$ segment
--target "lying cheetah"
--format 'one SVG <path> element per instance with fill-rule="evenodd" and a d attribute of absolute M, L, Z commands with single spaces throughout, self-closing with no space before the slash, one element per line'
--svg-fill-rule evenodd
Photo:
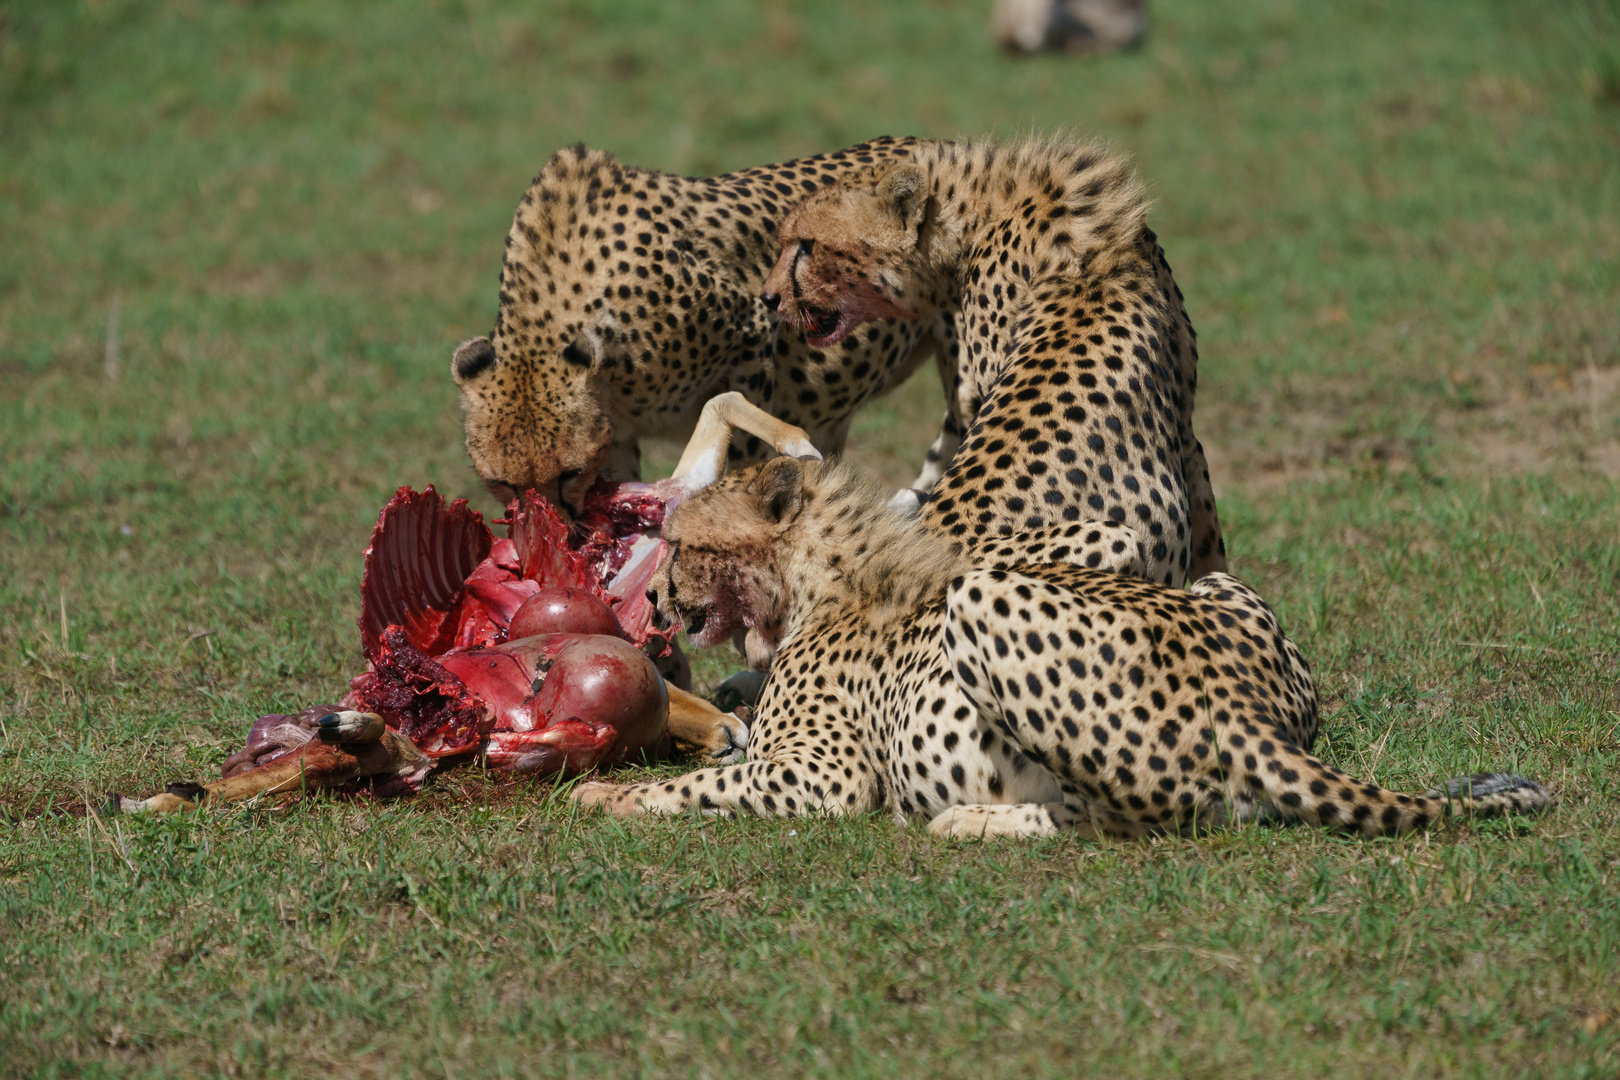
<path fill-rule="evenodd" d="M 1371 836 L 1421 829 L 1451 814 L 1536 810 L 1551 801 L 1539 783 L 1496 773 L 1454 781 L 1427 795 L 1400 794 L 1357 780 L 1307 754 L 1317 726 L 1317 698 L 1307 667 L 1258 594 L 1225 572 L 1206 575 L 1184 592 L 1137 577 L 1148 557 L 1141 534 L 1117 525 L 1081 522 L 963 546 L 905 519 L 842 465 L 783 458 L 725 477 L 682 503 L 663 526 L 672 550 L 653 582 L 659 607 L 708 645 L 745 627 L 776 649 L 745 764 L 624 788 L 599 783 L 582 786 L 575 798 L 620 814 L 697 810 L 785 815 L 889 810 L 897 819 L 923 817 L 933 832 L 953 836 L 1042 835 L 1065 829 L 1095 836 L 1131 837 L 1269 817 L 1347 828 Z"/>
<path fill-rule="evenodd" d="M 1054 140 L 1016 143 L 920 143 L 905 160 L 879 162 L 807 197 L 781 222 L 781 256 L 764 283 L 764 298 L 786 322 L 805 327 L 810 343 L 831 348 L 869 319 L 952 318 L 955 360 L 944 365 L 953 416 L 969 430 L 923 512 L 926 523 L 955 538 L 1007 535 L 1083 520 L 1103 520 L 1135 529 L 1146 543 L 1148 577 L 1175 585 L 1227 566 L 1207 465 L 1192 428 L 1198 350 L 1181 294 L 1147 219 L 1142 189 L 1125 162 L 1095 146 Z"/>

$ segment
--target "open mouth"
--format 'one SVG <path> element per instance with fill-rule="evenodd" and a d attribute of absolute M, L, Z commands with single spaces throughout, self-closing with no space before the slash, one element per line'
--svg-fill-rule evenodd
<path fill-rule="evenodd" d="M 701 634 L 708 619 L 709 612 L 707 608 L 698 608 L 687 612 L 683 612 L 684 630 L 689 637 L 696 638 Z"/>
<path fill-rule="evenodd" d="M 813 346 L 819 347 L 832 344 L 842 337 L 841 331 L 843 320 L 842 314 L 835 309 L 825 309 L 803 304 L 801 311 L 807 341 Z"/>

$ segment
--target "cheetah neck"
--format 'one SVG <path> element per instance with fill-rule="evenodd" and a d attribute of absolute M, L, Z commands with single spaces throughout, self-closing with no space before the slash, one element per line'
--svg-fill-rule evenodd
<path fill-rule="evenodd" d="M 918 247 L 927 263 L 961 287 L 970 281 L 975 263 L 1015 259 L 1027 268 L 1026 277 L 1048 271 L 1106 275 L 1134 250 L 1144 225 L 1148 206 L 1141 186 L 1127 162 L 1098 145 L 1053 139 L 1000 144 L 986 142 L 932 143 L 918 149 L 914 161 L 925 170 L 935 211 Z"/>
<path fill-rule="evenodd" d="M 868 624 L 881 623 L 885 615 L 912 616 L 923 606 L 943 596 L 950 579 L 967 567 L 958 545 L 920 526 L 918 520 L 890 508 L 884 495 L 842 465 L 829 466 L 819 482 L 819 490 L 807 492 L 806 504 L 794 524 L 784 535 L 777 556 L 788 594 L 783 626 L 785 642 L 817 615 L 857 611 Z"/>

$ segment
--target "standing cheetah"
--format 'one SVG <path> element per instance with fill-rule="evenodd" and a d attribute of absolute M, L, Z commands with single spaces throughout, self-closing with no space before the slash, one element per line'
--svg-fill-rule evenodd
<path fill-rule="evenodd" d="M 638 480 L 642 438 L 687 438 L 707 400 L 729 391 L 804 431 L 822 453 L 842 450 L 853 413 L 861 404 L 898 386 L 949 337 L 948 320 L 877 322 L 834 346 L 808 344 L 802 334 L 781 328 L 757 295 L 777 253 L 776 229 L 795 202 L 850 172 L 910 155 L 916 140 L 881 138 L 836 152 L 712 177 L 686 178 L 629 166 L 603 151 L 577 146 L 558 151 L 535 178 L 516 210 L 506 242 L 496 325 L 491 335 L 462 343 L 450 364 L 460 395 L 466 446 L 477 475 L 503 504 L 530 487 L 571 515 L 595 479 Z M 751 436 L 731 447 L 732 464 L 764 460 L 770 448 Z M 935 461 L 955 447 L 954 428 L 936 444 Z M 938 476 L 939 466 L 931 463 L 914 485 L 925 489 Z"/>
<path fill-rule="evenodd" d="M 622 814 L 695 810 L 790 815 L 888 810 L 898 819 L 924 817 L 933 832 L 954 836 L 1041 835 L 1064 829 L 1096 836 L 1128 837 L 1269 817 L 1347 828 L 1369 837 L 1423 828 L 1453 813 L 1539 809 L 1551 800 L 1539 783 L 1495 773 L 1454 781 L 1427 795 L 1400 794 L 1357 780 L 1309 755 L 1317 724 L 1317 698 L 1307 667 L 1259 595 L 1226 573 L 1210 573 L 1182 591 L 1138 577 L 1148 556 L 1140 532 L 1115 525 L 1081 522 L 962 546 L 903 516 L 841 465 L 781 458 L 723 478 L 678 506 L 663 528 L 672 550 L 653 582 L 658 606 L 706 645 L 746 628 L 776 652 L 757 712 L 748 763 L 637 786 L 584 785 L 575 798 Z"/>
<path fill-rule="evenodd" d="M 1055 140 L 1002 145 L 988 142 L 917 144 L 906 160 L 879 162 L 810 195 L 787 215 L 780 226 L 781 256 L 764 283 L 764 299 L 785 321 L 805 328 L 810 344 L 832 348 L 869 319 L 952 319 L 956 355 L 942 367 L 949 381 L 948 401 L 966 437 L 922 511 L 927 524 L 956 538 L 1009 535 L 1085 519 L 1133 528 L 1146 543 L 1146 576 L 1174 586 L 1227 566 L 1207 465 L 1192 428 L 1197 356 L 1195 337 L 1163 252 L 1146 222 L 1147 204 L 1128 165 L 1096 146 Z"/>

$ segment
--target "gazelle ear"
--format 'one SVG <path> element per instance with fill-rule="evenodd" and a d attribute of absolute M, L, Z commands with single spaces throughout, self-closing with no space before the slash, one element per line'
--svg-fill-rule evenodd
<path fill-rule="evenodd" d="M 778 457 L 763 465 L 752 486 L 760 502 L 762 516 L 770 523 L 775 524 L 786 521 L 797 515 L 803 501 L 804 463 L 798 458 Z"/>
<path fill-rule="evenodd" d="M 913 163 L 905 162 L 894 166 L 877 181 L 876 195 L 895 217 L 902 232 L 913 232 L 922 222 L 927 202 L 926 177 L 921 167 Z"/>

